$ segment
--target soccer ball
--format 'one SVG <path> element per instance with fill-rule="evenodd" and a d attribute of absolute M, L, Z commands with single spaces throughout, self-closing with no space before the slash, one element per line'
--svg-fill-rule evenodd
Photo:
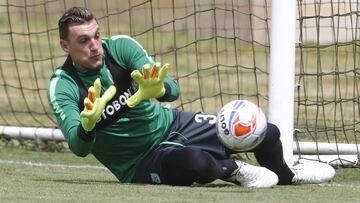
<path fill-rule="evenodd" d="M 235 100 L 228 103 L 222 107 L 217 116 L 217 128 L 218 136 L 222 143 L 228 148 L 235 151 L 248 151 L 256 147 L 263 140 L 266 133 L 267 125 L 266 117 L 261 109 L 255 104 L 247 100 Z"/>

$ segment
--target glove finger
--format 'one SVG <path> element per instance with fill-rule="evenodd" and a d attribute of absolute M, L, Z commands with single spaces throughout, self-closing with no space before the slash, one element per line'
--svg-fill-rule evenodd
<path fill-rule="evenodd" d="M 113 85 L 111 85 L 105 92 L 102 96 L 101 98 L 102 102 L 106 104 L 108 102 L 113 98 L 116 93 L 116 87 Z"/>
<path fill-rule="evenodd" d="M 84 110 L 84 111 L 81 112 L 80 115 L 81 118 L 85 118 L 89 119 L 93 116 L 94 112 L 93 110 L 89 111 Z"/>
<path fill-rule="evenodd" d="M 101 82 L 99 78 L 97 78 L 94 83 L 94 88 L 95 92 L 94 90 L 95 96 L 94 94 L 96 100 L 97 97 L 98 98 L 100 98 L 101 88 Z"/>
<path fill-rule="evenodd" d="M 96 107 L 100 105 L 97 104 L 99 103 L 99 99 L 96 99 L 94 103 L 89 102 L 91 103 L 87 103 L 92 105 L 92 109 L 90 110 L 86 110 L 86 109 L 81 112 L 80 115 L 81 118 L 86 118 L 90 119 L 95 113 L 97 109 Z M 87 98 L 84 100 L 85 101 Z M 86 104 L 85 105 L 86 107 Z"/>
<path fill-rule="evenodd" d="M 160 69 L 161 64 L 158 62 L 157 63 L 156 62 L 152 68 L 150 75 L 150 78 L 157 78 L 158 77 L 158 73 Z"/>
<path fill-rule="evenodd" d="M 88 118 L 89 117 L 89 113 L 85 113 L 88 111 L 85 110 L 81 112 L 80 115 L 81 118 Z"/>
<path fill-rule="evenodd" d="M 160 70 L 159 73 L 159 78 L 162 82 L 163 81 L 165 77 L 166 77 L 169 71 L 169 64 L 164 64 Z"/>
<path fill-rule="evenodd" d="M 134 70 L 133 72 L 132 70 L 131 76 L 133 79 L 137 84 L 141 84 L 142 82 L 142 76 L 139 70 Z"/>
<path fill-rule="evenodd" d="M 95 98 L 95 89 L 92 85 L 88 90 L 88 97 L 87 98 L 92 102 L 94 102 Z"/>
<path fill-rule="evenodd" d="M 145 66 L 144 64 L 142 69 L 143 73 L 143 79 L 145 79 L 149 78 L 150 74 L 150 65 L 149 64 L 145 64 Z"/>
<path fill-rule="evenodd" d="M 135 107 L 136 105 L 140 103 L 140 101 L 141 101 L 139 97 L 140 97 L 140 96 L 139 92 L 137 92 L 127 100 L 127 105 L 131 108 Z"/>
<path fill-rule="evenodd" d="M 87 111 L 88 110 L 92 110 L 93 108 L 93 102 L 95 101 L 91 101 L 91 99 L 87 97 L 87 98 L 84 99 L 84 105 Z"/>

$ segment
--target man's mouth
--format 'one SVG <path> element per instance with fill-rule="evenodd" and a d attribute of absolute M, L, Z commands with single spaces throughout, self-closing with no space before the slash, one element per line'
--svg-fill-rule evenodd
<path fill-rule="evenodd" d="M 96 54 L 98 55 L 93 55 L 89 57 L 92 59 L 99 59 L 101 56 L 101 54 Z"/>

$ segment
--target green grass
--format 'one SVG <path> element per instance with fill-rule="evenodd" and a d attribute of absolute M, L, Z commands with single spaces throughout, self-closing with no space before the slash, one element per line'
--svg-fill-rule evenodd
<path fill-rule="evenodd" d="M 4 147 L 0 149 L 0 184 L 1 182 L 0 192 L 1 202 L 340 202 L 357 202 L 360 197 L 360 174 L 359 168 L 353 169 L 338 169 L 337 174 L 333 181 L 327 184 L 315 185 L 277 186 L 271 189 L 253 189 L 245 188 L 219 181 L 205 185 L 194 185 L 190 187 L 181 187 L 127 184 L 119 183 L 110 172 L 102 168 L 70 168 L 69 165 L 76 166 L 91 166 L 100 167 L 101 165 L 91 156 L 84 158 L 78 158 L 68 152 L 59 153 L 39 152 L 15 148 Z M 39 163 L 52 165 L 34 166 Z M 60 164 L 65 166 L 63 167 L 55 166 L 54 164 Z"/>

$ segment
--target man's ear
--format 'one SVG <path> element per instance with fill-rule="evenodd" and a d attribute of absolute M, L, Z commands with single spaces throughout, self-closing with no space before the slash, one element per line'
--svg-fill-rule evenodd
<path fill-rule="evenodd" d="M 67 40 L 61 39 L 60 40 L 60 45 L 63 50 L 67 53 L 69 53 L 69 45 Z"/>

